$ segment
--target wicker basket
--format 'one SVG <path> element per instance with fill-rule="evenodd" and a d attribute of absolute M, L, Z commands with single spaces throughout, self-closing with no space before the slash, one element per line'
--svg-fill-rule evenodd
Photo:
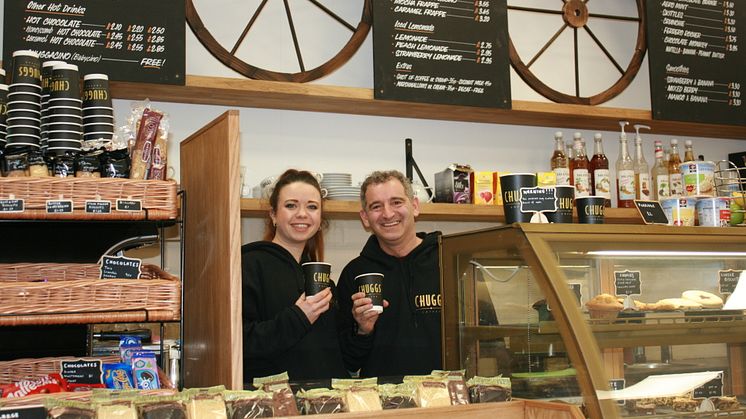
<path fill-rule="evenodd" d="M 100 360 L 106 363 L 114 363 L 121 362 L 118 356 L 105 356 L 103 357 L 64 357 L 30 358 L 7 361 L 0 361 L 0 385 L 7 385 L 25 379 L 33 379 L 61 371 L 61 361 L 92 360 Z M 45 398 L 50 397 L 72 400 L 88 401 L 91 396 L 91 391 L 78 391 L 47 394 L 36 394 L 17 398 L 3 399 L 3 406 L 18 406 L 37 405 L 41 404 Z M 143 390 L 143 395 L 158 395 L 173 394 L 175 387 L 166 374 L 159 367 L 158 374 L 162 390 Z"/>
<path fill-rule="evenodd" d="M 177 215 L 176 181 L 122 179 L 114 178 L 39 178 L 20 177 L 16 178 L 0 178 L 0 199 L 24 199 L 24 212 L 0 212 L 0 219 L 89 219 L 112 220 L 162 220 L 175 219 Z M 46 213 L 46 201 L 68 199 L 73 200 L 74 208 L 73 213 Z M 86 200 L 104 200 L 112 202 L 112 212 L 108 214 L 85 213 L 85 204 Z M 114 209 L 117 199 L 141 200 L 143 211 L 118 211 Z"/>
<path fill-rule="evenodd" d="M 95 264 L 0 264 L 0 326 L 10 326 L 34 324 L 63 324 L 159 321 L 178 321 L 180 317 L 181 285 L 178 278 L 153 265 L 143 264 L 141 279 L 99 279 L 99 266 Z"/>

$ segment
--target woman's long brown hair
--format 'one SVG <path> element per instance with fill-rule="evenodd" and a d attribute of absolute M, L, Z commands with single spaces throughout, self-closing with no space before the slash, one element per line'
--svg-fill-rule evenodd
<path fill-rule="evenodd" d="M 279 177 L 270 196 L 269 201 L 272 210 L 277 214 L 279 195 L 282 189 L 288 185 L 297 182 L 305 183 L 313 187 L 322 195 L 321 188 L 315 176 L 309 172 L 304 170 L 288 169 Z M 322 198 L 320 203 L 321 207 L 321 226 L 314 236 L 307 241 L 302 255 L 306 257 L 311 261 L 323 261 L 324 255 L 324 245 L 323 230 L 327 229 L 328 223 L 324 214 L 324 199 Z M 263 240 L 267 241 L 271 241 L 274 237 L 276 233 L 276 228 L 270 216 L 268 216 Z"/>

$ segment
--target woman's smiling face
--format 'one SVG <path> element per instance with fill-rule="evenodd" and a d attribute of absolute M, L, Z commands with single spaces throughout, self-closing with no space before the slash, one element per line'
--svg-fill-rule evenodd
<path fill-rule="evenodd" d="M 277 210 L 271 213 L 272 219 L 276 226 L 276 231 L 274 241 L 282 245 L 296 246 L 302 244 L 314 236 L 321 226 L 321 197 L 319 191 L 309 184 L 302 182 L 294 182 L 287 185 L 279 192 Z"/>

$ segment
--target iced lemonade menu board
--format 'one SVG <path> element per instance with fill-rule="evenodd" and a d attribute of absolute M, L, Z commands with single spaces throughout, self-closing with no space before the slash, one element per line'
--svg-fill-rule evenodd
<path fill-rule="evenodd" d="M 373 2 L 375 22 L 373 29 L 374 43 L 374 86 L 375 98 L 420 102 L 491 107 L 509 108 L 511 99 L 509 77 L 507 13 L 506 0 L 377 0 Z"/>
<path fill-rule="evenodd" d="M 183 0 L 76 0 L 49 1 L 43 0 L 5 0 L 3 31 L 3 61 L 6 68 L 10 65 L 13 51 L 27 49 L 37 51 L 43 61 L 58 60 L 78 65 L 82 73 L 105 73 L 112 80 L 174 84 L 184 84 L 185 58 L 185 5 Z"/>
<path fill-rule="evenodd" d="M 745 90 L 746 76 L 744 69 L 746 62 L 746 0 L 650 0 L 646 2 L 652 111 L 655 119 L 686 121 L 737 125 L 746 125 L 746 114 L 742 94 Z"/>

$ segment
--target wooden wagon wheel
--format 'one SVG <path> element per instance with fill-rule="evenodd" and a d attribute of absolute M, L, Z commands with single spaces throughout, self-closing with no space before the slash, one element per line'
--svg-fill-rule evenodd
<path fill-rule="evenodd" d="M 637 16 L 620 16 L 609 14 L 600 14 L 592 13 L 589 8 L 598 1 L 588 0 L 562 0 L 561 8 L 555 10 L 508 5 L 508 10 L 541 14 L 558 15 L 562 20 L 561 26 L 539 51 L 526 64 L 520 56 L 511 39 L 509 43 L 509 55 L 512 66 L 523 80 L 536 91 L 545 97 L 555 102 L 592 105 L 596 105 L 608 101 L 622 92 L 631 82 L 638 72 L 646 51 L 646 38 L 644 0 L 634 0 L 637 8 Z M 556 90 L 545 83 L 534 74 L 530 68 L 567 28 L 572 28 L 573 33 L 574 57 L 574 76 L 575 94 L 571 95 Z M 581 29 L 585 31 L 620 74 L 618 80 L 606 89 L 594 95 L 583 97 L 580 92 L 578 34 Z M 632 22 L 637 24 L 637 37 L 633 54 L 626 68 L 621 66 L 592 30 L 589 24 L 591 17 L 595 22 L 612 21 Z"/>
<path fill-rule="evenodd" d="M 245 41 L 255 23 L 260 19 L 268 0 L 262 0 L 229 51 L 213 36 L 205 25 L 194 7 L 193 0 L 186 0 L 186 19 L 192 30 L 201 43 L 207 48 L 210 53 L 227 66 L 247 77 L 255 79 L 298 82 L 306 82 L 317 79 L 331 73 L 349 60 L 366 38 L 372 24 L 371 0 L 363 0 L 360 21 L 354 25 L 348 22 L 317 0 L 306 0 L 332 19 L 328 20 L 349 29 L 351 35 L 344 45 L 335 55 L 316 67 L 306 70 L 289 0 L 283 0 L 285 13 L 287 19 L 286 24 L 289 28 L 298 65 L 298 72 L 281 72 L 259 67 L 246 62 L 237 56 L 238 49 Z"/>

